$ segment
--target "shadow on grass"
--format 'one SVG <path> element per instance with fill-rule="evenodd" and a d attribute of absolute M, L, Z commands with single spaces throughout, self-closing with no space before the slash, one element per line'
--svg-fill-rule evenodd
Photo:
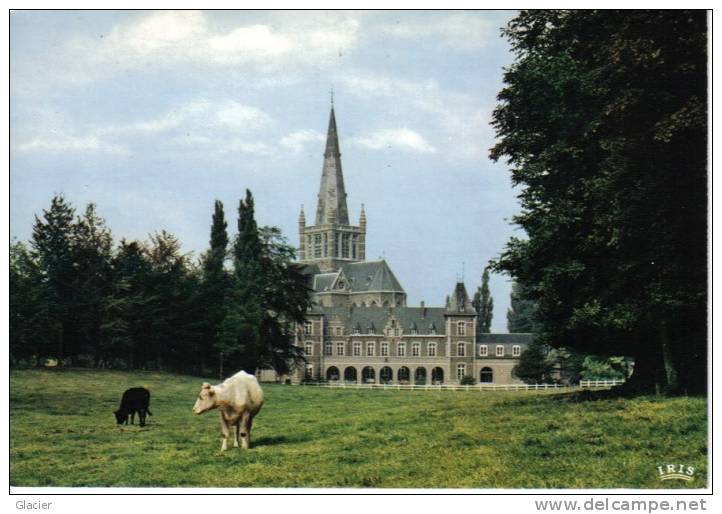
<path fill-rule="evenodd" d="M 312 438 L 301 435 L 290 436 L 281 435 L 279 436 L 266 436 L 257 438 L 252 440 L 252 447 L 267 446 L 271 446 L 283 444 L 297 444 L 311 441 Z"/>

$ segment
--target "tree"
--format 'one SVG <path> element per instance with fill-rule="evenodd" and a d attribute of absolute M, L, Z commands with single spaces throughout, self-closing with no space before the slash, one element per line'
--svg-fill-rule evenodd
<path fill-rule="evenodd" d="M 478 321 L 478 331 L 481 333 L 490 333 L 490 329 L 493 316 L 493 299 L 490 294 L 489 283 L 489 269 L 485 268 L 482 275 L 481 284 L 475 293 L 472 304 L 477 313 Z"/>
<path fill-rule="evenodd" d="M 644 392 L 672 389 L 702 393 L 706 391 L 707 295 L 706 45 L 706 13 L 702 11 L 523 11 L 504 30 L 517 58 L 506 71 L 493 121 L 499 141 L 490 152 L 493 159 L 508 158 L 514 185 L 521 186 L 522 211 L 513 221 L 525 229 L 528 239 L 512 238 L 493 266 L 496 271 L 507 272 L 525 285 L 527 298 L 538 302 L 539 338 L 542 343 L 602 356 L 625 355 L 633 357 L 636 365 L 628 388 Z"/>
<path fill-rule="evenodd" d="M 100 347 L 102 326 L 107 327 L 115 322 L 111 318 L 114 314 L 108 302 L 117 286 L 113 284 L 112 269 L 112 236 L 103 219 L 98 215 L 94 204 L 90 202 L 87 206 L 83 216 L 78 218 L 75 224 L 72 243 L 74 275 L 72 285 L 74 301 L 73 305 L 77 326 L 77 351 L 92 356 L 95 366 L 103 359 Z"/>
<path fill-rule="evenodd" d="M 240 368 L 253 373 L 259 368 L 270 367 L 281 373 L 287 372 L 298 362 L 303 360 L 303 353 L 294 343 L 294 326 L 304 322 L 306 310 L 310 307 L 310 297 L 305 278 L 294 263 L 294 249 L 285 242 L 278 229 L 266 227 L 258 229 L 255 219 L 253 197 L 247 189 L 245 200 L 239 202 L 238 234 L 233 249 L 234 273 L 232 290 L 227 303 L 226 315 L 222 325 L 219 350 Z"/>
<path fill-rule="evenodd" d="M 526 383 L 536 384 L 537 383 L 555 383 L 555 363 L 553 359 L 549 357 L 549 347 L 535 341 L 528 346 L 521 354 L 518 362 L 514 369 L 514 375 Z"/>
<path fill-rule="evenodd" d="M 205 336 L 203 346 L 198 351 L 201 369 L 205 369 L 206 354 L 215 355 L 216 351 L 221 345 L 220 336 L 221 328 L 225 315 L 225 307 L 230 283 L 230 279 L 225 269 L 228 247 L 227 225 L 222 202 L 217 199 L 214 204 L 214 212 L 212 219 L 210 241 L 210 247 L 202 260 L 203 277 L 201 294 L 203 298 L 202 304 L 203 316 L 205 324 L 203 331 Z M 219 364 L 220 374 L 222 377 L 222 355 L 219 351 Z"/>
<path fill-rule="evenodd" d="M 510 296 L 510 307 L 507 312 L 507 328 L 510 333 L 530 333 L 535 331 L 535 323 L 534 318 L 537 310 L 535 301 L 525 299 L 523 287 L 519 282 L 512 282 L 512 290 Z"/>
<path fill-rule="evenodd" d="M 59 320 L 51 316 L 50 308 L 52 295 L 37 260 L 24 243 L 17 241 L 10 245 L 9 296 L 9 350 L 11 363 L 22 361 L 33 362 L 41 366 L 44 356 L 55 355 L 54 343 L 59 329 Z"/>
<path fill-rule="evenodd" d="M 40 272 L 45 290 L 44 307 L 47 311 L 47 327 L 53 327 L 52 337 L 54 342 L 53 355 L 61 361 L 65 356 L 75 354 L 74 339 L 77 329 L 71 316 L 75 300 L 73 285 L 75 279 L 74 254 L 73 241 L 75 228 L 74 224 L 75 210 L 63 197 L 57 195 L 52 199 L 49 211 L 44 209 L 42 218 L 36 216 L 32 234 L 31 247 Z"/>

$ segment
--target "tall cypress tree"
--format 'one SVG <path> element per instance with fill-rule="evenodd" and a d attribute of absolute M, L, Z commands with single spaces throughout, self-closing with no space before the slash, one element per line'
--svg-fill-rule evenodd
<path fill-rule="evenodd" d="M 482 275 L 481 284 L 475 293 L 472 303 L 477 313 L 478 319 L 477 324 L 479 333 L 489 333 L 493 316 L 493 299 L 490 294 L 489 283 L 489 272 L 488 268 L 485 268 Z"/>
<path fill-rule="evenodd" d="M 218 352 L 219 356 L 219 366 L 222 370 L 222 363 L 223 353 L 219 347 L 221 326 L 225 313 L 225 305 L 228 292 L 229 280 L 224 265 L 227 255 L 229 241 L 223 205 L 219 199 L 214 202 L 210 239 L 210 248 L 203 258 L 203 285 L 202 290 L 205 327 L 204 326 L 205 340 L 210 343 L 203 348 L 198 348 L 201 371 L 205 366 L 206 357 L 209 351 Z"/>
<path fill-rule="evenodd" d="M 310 304 L 310 296 L 304 278 L 293 263 L 294 249 L 286 243 L 276 228 L 259 229 L 255 220 L 253 196 L 247 190 L 245 199 L 239 203 L 238 235 L 233 248 L 234 276 L 220 338 L 219 346 L 224 352 L 228 365 L 233 365 L 252 373 L 261 367 L 271 367 L 282 373 L 287 372 L 292 364 L 302 358 L 302 352 L 293 343 L 293 325 L 304 321 L 305 313 Z"/>
<path fill-rule="evenodd" d="M 534 317 L 536 310 L 536 302 L 526 299 L 524 295 L 524 290 L 521 284 L 516 281 L 512 283 L 512 290 L 510 294 L 510 307 L 507 312 L 507 328 L 510 333 L 528 333 L 534 331 Z"/>

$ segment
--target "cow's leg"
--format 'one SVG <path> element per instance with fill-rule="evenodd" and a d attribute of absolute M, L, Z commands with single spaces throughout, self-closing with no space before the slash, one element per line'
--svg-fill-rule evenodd
<path fill-rule="evenodd" d="M 135 411 L 131 411 L 130 416 L 130 422 L 132 426 L 134 423 L 134 421 Z"/>
<path fill-rule="evenodd" d="M 243 449 L 248 449 L 250 445 L 250 436 L 251 414 L 246 410 L 242 415 L 239 422 L 241 443 Z"/>
<path fill-rule="evenodd" d="M 234 447 L 237 448 L 239 447 L 239 434 L 241 425 L 240 420 L 239 420 L 233 428 L 234 442 Z"/>
<path fill-rule="evenodd" d="M 224 417 L 222 411 L 220 414 L 220 421 L 223 438 L 222 446 L 221 447 L 221 451 L 227 451 L 227 443 L 229 435 L 229 428 L 227 423 Z"/>
<path fill-rule="evenodd" d="M 145 422 L 146 418 L 145 410 L 141 409 L 138 413 L 139 414 L 140 426 L 143 427 L 145 426 Z"/>

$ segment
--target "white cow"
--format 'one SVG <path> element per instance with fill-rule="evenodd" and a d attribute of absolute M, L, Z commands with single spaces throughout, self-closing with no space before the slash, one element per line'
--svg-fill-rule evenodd
<path fill-rule="evenodd" d="M 256 377 L 241 370 L 221 384 L 213 386 L 207 382 L 203 384 L 193 409 L 193 414 L 198 415 L 215 408 L 220 408 L 220 420 L 223 437 L 221 451 L 226 451 L 228 438 L 230 432 L 229 427 L 235 427 L 234 436 L 234 446 L 239 447 L 239 434 L 243 449 L 248 449 L 250 445 L 250 435 L 253 418 L 259 411 L 263 403 L 263 392 L 258 383 Z"/>

